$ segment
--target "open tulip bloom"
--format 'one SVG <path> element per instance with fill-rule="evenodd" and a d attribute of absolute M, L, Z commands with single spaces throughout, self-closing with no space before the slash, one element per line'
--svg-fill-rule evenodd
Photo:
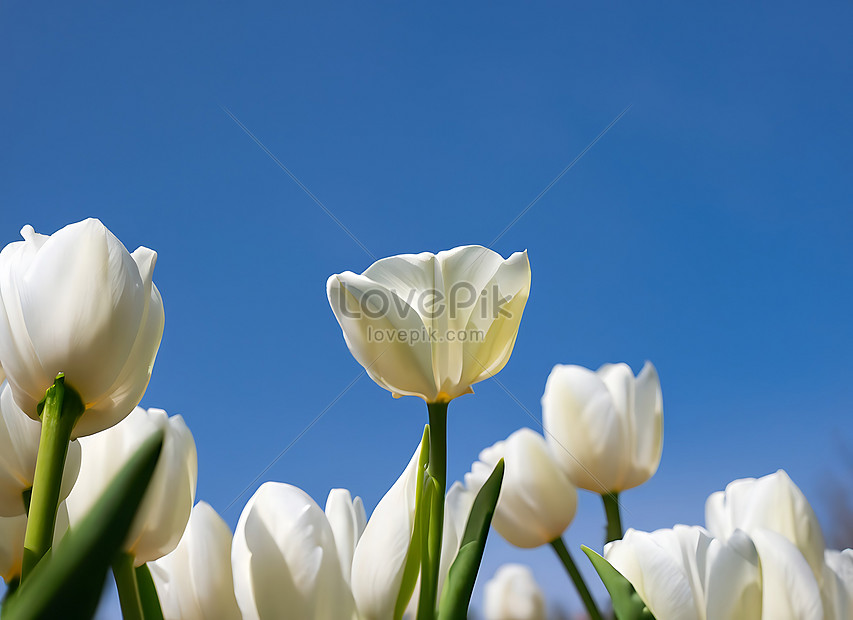
<path fill-rule="evenodd" d="M 132 253 L 97 219 L 87 219 L 46 236 L 24 227 L 22 238 L 0 251 L 0 575 L 7 585 L 2 611 L 3 620 L 94 616 L 108 569 L 114 574 L 124 619 L 454 620 L 466 617 L 491 527 L 513 545 L 528 549 L 549 543 L 559 557 L 592 620 L 603 617 L 563 539 L 578 510 L 578 487 L 604 497 L 608 541 L 601 553 L 582 547 L 610 595 L 616 620 L 847 620 L 853 616 L 853 551 L 827 549 L 818 521 L 804 494 L 783 470 L 762 478 L 737 480 L 707 498 L 705 527 L 680 525 L 651 532 L 628 529 L 624 539 L 617 494 L 649 481 L 659 466 L 663 442 L 662 394 L 656 368 L 648 362 L 636 376 L 627 364 L 607 364 L 595 371 L 573 365 L 554 366 L 542 397 L 543 433 L 525 427 L 481 451 L 468 474 L 447 489 L 447 404 L 503 369 L 511 356 L 530 289 L 531 273 L 526 251 L 505 258 L 483 246 L 465 246 L 438 253 L 405 254 L 379 260 L 360 274 L 347 271 L 328 278 L 326 295 L 351 353 L 375 382 L 395 396 L 417 396 L 427 403 L 428 422 L 409 461 L 390 474 L 387 491 L 369 516 L 360 497 L 341 487 L 329 491 L 324 509 L 301 488 L 282 482 L 265 481 L 244 506 L 234 533 L 210 505 L 196 501 L 197 458 L 195 442 L 182 417 L 138 406 L 147 387 L 163 331 L 164 306 L 152 276 L 157 254 L 143 246 Z M 501 567 L 483 588 L 486 620 L 546 618 L 546 598 L 528 568 L 512 563 Z"/>

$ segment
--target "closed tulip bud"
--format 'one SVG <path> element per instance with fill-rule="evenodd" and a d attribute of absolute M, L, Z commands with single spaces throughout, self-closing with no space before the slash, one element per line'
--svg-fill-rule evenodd
<path fill-rule="evenodd" d="M 636 378 L 627 364 L 606 364 L 595 372 L 576 365 L 556 365 L 548 378 L 542 400 L 543 422 L 547 441 L 555 458 L 575 486 L 600 494 L 621 492 L 646 482 L 656 471 L 661 458 L 663 409 L 659 379 L 654 366 L 648 361 Z"/>
<path fill-rule="evenodd" d="M 378 503 L 369 519 L 355 550 L 352 566 L 352 591 L 359 614 L 363 620 L 384 620 L 392 617 L 401 585 L 414 524 L 416 491 L 419 474 L 418 467 L 421 445 L 419 445 L 402 474 Z"/>
<path fill-rule="evenodd" d="M 825 616 L 826 620 L 843 620 L 853 617 L 853 549 L 847 549 L 843 551 L 825 550 L 825 562 L 823 574 L 823 583 L 821 591 Z"/>
<path fill-rule="evenodd" d="M 28 416 L 14 403 L 8 383 L 4 383 L 0 389 L 0 517 L 10 517 L 25 514 L 26 510 L 22 494 L 33 487 L 33 483 L 41 430 L 41 424 Z M 80 468 L 81 452 L 79 442 L 73 441 L 69 445 L 66 457 L 60 494 L 60 501 L 67 497 L 75 482 Z"/>
<path fill-rule="evenodd" d="M 561 536 L 575 516 L 577 504 L 577 491 L 554 461 L 542 436 L 527 428 L 522 428 L 507 438 L 482 451 L 465 478 L 466 487 L 473 492 L 479 490 L 491 474 L 500 458 L 505 459 L 505 471 L 492 525 L 502 537 L 512 544 L 524 548 L 531 548 L 550 543 Z"/>
<path fill-rule="evenodd" d="M 142 246 L 130 254 L 116 237 L 94 218 L 67 226 L 50 236 L 36 234 L 31 226 L 25 226 L 21 233 L 24 240 L 7 245 L 0 254 L 0 356 L 16 402 L 27 415 L 38 420 L 37 406 L 59 373 L 65 373 L 66 384 L 78 393 L 86 410 L 74 428 L 73 437 L 89 435 L 110 427 L 126 416 L 139 402 L 148 384 L 163 330 L 164 317 L 162 300 L 152 278 L 157 253 Z"/>
<path fill-rule="evenodd" d="M 354 610 L 350 592 L 341 570 L 333 533 L 323 510 L 303 491 L 289 484 L 268 482 L 262 485 L 248 502 L 242 513 L 235 532 L 232 550 L 232 566 L 237 601 L 244 619 L 343 620 L 351 618 Z"/>
<path fill-rule="evenodd" d="M 353 499 L 348 489 L 332 489 L 327 498 L 325 512 L 333 533 L 342 570 L 345 579 L 349 584 L 352 567 L 352 561 L 356 546 L 365 528 L 367 519 L 363 503 L 360 497 Z"/>
<path fill-rule="evenodd" d="M 526 253 L 516 253 L 506 260 L 492 250 L 479 246 L 465 246 L 442 252 L 400 255 L 379 260 L 360 275 L 347 272 L 331 276 L 327 283 L 328 299 L 351 353 L 377 383 L 395 395 L 416 395 L 430 403 L 444 402 L 473 391 L 470 386 L 499 372 L 506 365 L 513 348 L 530 288 L 530 268 Z"/>
<path fill-rule="evenodd" d="M 715 537 L 726 538 L 737 528 L 751 535 L 758 529 L 766 529 L 779 533 L 796 546 L 807 560 L 818 580 L 823 571 L 825 543 L 816 515 L 802 492 L 782 469 L 775 473 L 756 479 L 740 479 L 729 483 L 724 491 L 716 492 L 709 496 L 706 502 L 706 527 Z"/>
<path fill-rule="evenodd" d="M 629 529 L 622 540 L 611 542 L 605 546 L 605 557 L 633 586 L 654 616 L 661 619 L 674 618 L 681 620 L 738 620 L 762 618 L 761 572 L 756 549 L 749 537 L 738 531 L 726 542 L 712 538 L 702 527 L 677 525 L 672 529 L 663 529 L 648 533 Z"/>
<path fill-rule="evenodd" d="M 162 449 L 152 477 L 123 546 L 124 551 L 134 556 L 136 566 L 160 558 L 174 550 L 181 538 L 191 513 L 195 496 L 197 477 L 197 451 L 192 435 L 180 415 L 170 417 L 161 409 L 144 409 L 137 407 L 129 416 L 113 427 L 95 435 L 81 438 L 82 461 L 77 483 L 66 501 L 71 528 L 82 520 L 105 490 L 113 478 L 147 438 L 159 430 L 165 433 Z"/>
<path fill-rule="evenodd" d="M 231 564 L 232 535 L 228 526 L 209 504 L 200 501 L 193 509 L 182 538 L 174 551 L 163 557 L 150 563 L 149 567 L 158 595 L 165 620 L 240 620 L 241 616 L 234 593 Z"/>
<path fill-rule="evenodd" d="M 484 590 L 484 615 L 487 620 L 546 620 L 546 609 L 544 596 L 531 571 L 527 566 L 516 564 L 505 564 L 498 569 L 493 578 L 486 583 Z"/>

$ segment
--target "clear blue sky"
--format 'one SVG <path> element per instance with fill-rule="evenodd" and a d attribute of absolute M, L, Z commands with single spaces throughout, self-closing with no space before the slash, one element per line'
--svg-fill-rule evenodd
<path fill-rule="evenodd" d="M 325 297 L 325 280 L 332 273 L 363 270 L 373 261 L 225 112 L 229 109 L 376 257 L 492 241 L 625 107 L 633 106 L 493 247 L 504 255 L 527 248 L 533 272 L 531 295 L 513 357 L 499 377 L 514 399 L 491 380 L 451 405 L 449 475 L 459 479 L 482 448 L 540 417 L 539 398 L 553 364 L 627 361 L 637 371 L 648 358 L 659 368 L 664 392 L 665 438 L 662 466 L 650 483 L 623 496 L 628 525 L 651 528 L 703 521 L 704 498 L 732 479 L 786 469 L 825 517 L 822 484 L 845 443 L 852 444 L 851 269 L 853 135 L 851 7 L 847 2 L 686 5 L 682 3 L 551 3 L 291 3 L 138 5 L 9 2 L 0 9 L 3 96 L 0 100 L 0 244 L 12 242 L 26 222 L 45 234 L 84 217 L 97 216 L 131 249 L 144 244 L 160 253 L 155 274 L 166 308 L 166 331 L 144 405 L 182 414 L 197 438 L 200 470 L 198 497 L 211 503 L 233 527 L 248 496 L 264 479 L 296 483 L 322 504 L 330 487 L 347 486 L 371 509 L 408 461 L 427 414 L 417 398 L 396 400 L 365 377 L 346 390 L 362 368 L 351 358 Z M 553 600 L 575 605 L 551 551 L 523 552 L 494 540 L 485 559 L 486 578 L 504 561 L 530 562 Z M 602 516 L 597 498 L 584 494 L 568 541 L 600 545 Z M 239 493 L 313 421 L 313 426 L 228 510 Z"/>

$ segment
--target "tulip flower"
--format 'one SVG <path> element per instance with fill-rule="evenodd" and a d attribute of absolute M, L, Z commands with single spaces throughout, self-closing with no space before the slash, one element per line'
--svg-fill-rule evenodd
<path fill-rule="evenodd" d="M 244 508 L 236 528 L 232 549 L 232 565 L 236 598 L 244 619 L 345 620 L 354 616 L 352 596 L 342 573 L 332 529 L 322 509 L 303 491 L 289 484 L 268 482 L 260 487 Z"/>
<path fill-rule="evenodd" d="M 164 317 L 162 300 L 152 278 L 157 253 L 142 246 L 130 254 L 116 237 L 95 218 L 67 226 L 50 236 L 38 234 L 28 225 L 20 232 L 24 240 L 7 245 L 0 253 L 0 357 L 16 402 L 27 415 L 38 420 L 37 406 L 59 373 L 65 373 L 66 384 L 78 394 L 86 410 L 73 429 L 74 438 L 96 433 L 117 423 L 138 404 L 147 386 L 163 331 Z"/>
<path fill-rule="evenodd" d="M 498 569 L 493 578 L 486 583 L 484 590 L 484 615 L 487 620 L 546 620 L 546 609 L 544 596 L 531 571 L 527 566 L 516 564 L 505 564 Z"/>
<path fill-rule="evenodd" d="M 345 580 L 349 585 L 352 567 L 352 561 L 356 546 L 365 528 L 367 519 L 363 503 L 360 497 L 353 499 L 348 489 L 332 489 L 327 498 L 325 509 L 325 513 L 332 529 L 342 570 Z"/>
<path fill-rule="evenodd" d="M 446 402 L 472 391 L 471 386 L 499 372 L 506 364 L 512 351 L 530 288 L 530 268 L 526 252 L 516 253 L 505 260 L 496 252 L 480 246 L 465 246 L 442 252 L 400 255 L 379 260 L 360 275 L 347 271 L 330 277 L 327 283 L 328 298 L 352 354 L 376 382 L 396 396 L 416 395 L 428 402 Z"/>
<path fill-rule="evenodd" d="M 479 460 L 473 464 L 471 472 L 465 475 L 465 486 L 475 493 L 481 488 L 501 458 L 505 460 L 504 477 L 492 524 L 501 536 L 513 545 L 523 548 L 532 548 L 547 544 L 560 537 L 574 518 L 577 506 L 577 491 L 553 460 L 543 437 L 528 428 L 523 428 L 479 453 Z"/>
<path fill-rule="evenodd" d="M 595 372 L 576 365 L 556 365 L 549 376 L 541 402 L 545 435 L 554 458 L 575 486 L 602 495 L 608 518 L 608 541 L 621 538 L 622 529 L 619 514 L 618 493 L 644 483 L 656 472 L 661 457 L 663 425 L 662 396 L 657 372 L 649 361 L 635 378 L 627 364 L 606 364 Z"/>
<path fill-rule="evenodd" d="M 672 529 L 663 529 L 648 533 L 629 529 L 622 540 L 611 542 L 605 546 L 605 557 L 634 587 L 640 597 L 655 617 L 661 619 L 676 618 L 680 620 L 718 620 L 769 619 L 774 616 L 762 616 L 761 570 L 755 546 L 747 535 L 738 531 L 726 542 L 711 537 L 702 527 L 677 525 Z"/>
<path fill-rule="evenodd" d="M 715 492 L 707 498 L 705 511 L 707 528 L 714 536 L 725 539 L 729 537 L 738 528 L 751 535 L 758 529 L 767 529 L 782 535 L 797 547 L 809 563 L 815 576 L 819 579 L 823 571 L 825 543 L 817 517 L 803 493 L 782 469 L 758 479 L 740 479 L 729 483 L 724 491 Z"/>
<path fill-rule="evenodd" d="M 11 517 L 26 513 L 23 494 L 31 489 L 34 481 L 37 456 L 41 430 L 41 424 L 23 413 L 13 400 L 8 383 L 4 383 L 0 389 L 0 517 Z M 81 450 L 78 440 L 70 443 L 66 457 L 59 500 L 64 500 L 70 492 L 79 472 L 81 457 Z"/>
<path fill-rule="evenodd" d="M 195 496 L 197 477 L 197 454 L 194 440 L 182 417 L 178 415 L 170 417 L 161 409 L 145 409 L 138 407 L 120 423 L 100 433 L 80 439 L 82 450 L 82 461 L 77 482 L 66 501 L 71 528 L 81 521 L 105 490 L 110 482 L 147 437 L 161 429 L 165 432 L 162 450 L 152 477 L 123 547 L 125 553 L 132 555 L 135 566 L 158 559 L 174 550 L 180 540 L 191 514 Z"/>
<path fill-rule="evenodd" d="M 167 555 L 150 563 L 149 567 L 158 595 L 165 620 L 204 620 L 210 618 L 222 620 L 241 620 L 241 615 L 235 598 L 231 564 L 232 535 L 228 526 L 209 504 L 200 501 L 193 509 L 182 538 L 175 549 Z"/>
<path fill-rule="evenodd" d="M 430 528 L 425 568 L 431 578 L 423 582 L 430 588 L 438 587 L 446 484 L 446 426 L 447 404 L 456 397 L 473 392 L 471 386 L 499 372 L 506 364 L 513 348 L 530 287 L 530 268 L 526 252 L 514 254 L 505 261 L 499 254 L 480 246 L 466 246 L 434 254 L 401 255 L 379 260 L 360 275 L 348 272 L 331 276 L 327 282 L 328 299 L 351 353 L 377 383 L 395 396 L 414 395 L 426 400 L 429 412 L 430 444 L 428 472 L 438 491 L 428 519 L 439 526 Z M 437 592 L 431 591 L 424 598 L 437 597 Z"/>

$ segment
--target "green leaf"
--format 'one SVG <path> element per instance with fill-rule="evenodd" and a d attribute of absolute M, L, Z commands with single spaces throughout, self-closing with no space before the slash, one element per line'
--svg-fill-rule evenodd
<path fill-rule="evenodd" d="M 443 588 L 439 609 L 439 619 L 444 620 L 466 620 L 472 593 L 482 558 L 490 526 L 500 492 L 504 471 L 504 460 L 500 459 L 492 473 L 475 498 L 466 526 L 459 550 L 451 566 Z"/>
<path fill-rule="evenodd" d="M 147 564 L 143 564 L 135 569 L 143 612 L 145 620 L 164 620 L 160 603 L 152 577 Z"/>
<path fill-rule="evenodd" d="M 163 432 L 159 431 L 148 438 L 115 477 L 89 513 L 74 529 L 69 531 L 56 548 L 42 560 L 15 593 L 8 598 L 3 609 L 3 620 L 29 620 L 37 618 L 92 618 L 99 601 L 107 571 L 125 539 L 154 471 L 163 444 Z"/>
<path fill-rule="evenodd" d="M 589 558 L 610 595 L 615 615 L 618 620 L 655 620 L 654 616 L 639 596 L 631 583 L 609 563 L 606 559 L 590 548 L 582 545 L 582 549 Z"/>

